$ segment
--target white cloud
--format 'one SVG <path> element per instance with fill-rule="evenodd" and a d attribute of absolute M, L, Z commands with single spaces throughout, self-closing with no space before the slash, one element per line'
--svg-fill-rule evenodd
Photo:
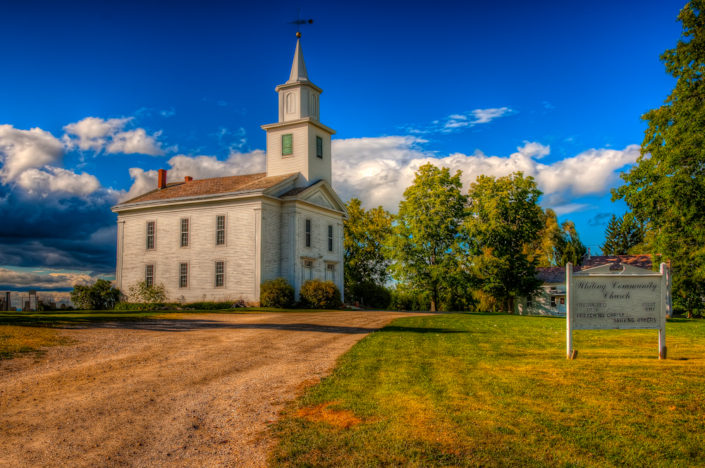
<path fill-rule="evenodd" d="M 181 181 L 188 176 L 198 179 L 203 179 L 236 175 L 260 173 L 265 171 L 265 152 L 261 150 L 256 150 L 248 153 L 231 152 L 226 160 L 219 160 L 214 156 L 194 156 L 178 155 L 171 158 L 168 162 L 169 166 L 167 177 L 169 182 Z M 145 171 L 139 168 L 130 168 L 129 173 L 134 182 L 128 192 L 121 196 L 120 201 L 128 200 L 155 189 L 157 185 L 157 170 Z"/>
<path fill-rule="evenodd" d="M 476 109 L 465 114 L 453 114 L 441 120 L 435 120 L 429 125 L 419 128 L 414 126 L 404 127 L 410 134 L 448 133 L 460 130 L 460 129 L 488 123 L 495 119 L 517 112 L 507 107 L 498 108 Z"/>
<path fill-rule="evenodd" d="M 12 270 L 4 268 L 0 268 L 0 284 L 16 288 L 27 288 L 40 289 L 53 288 L 57 289 L 62 288 L 70 288 L 77 284 L 82 285 L 89 285 L 94 283 L 97 278 L 85 273 L 58 273 L 32 272 Z"/>
<path fill-rule="evenodd" d="M 104 119 L 93 117 L 88 117 L 78 122 L 70 124 L 64 127 L 65 134 L 63 140 L 68 150 L 72 150 L 77 148 L 83 151 L 91 150 L 97 153 L 104 151 L 109 154 L 123 153 L 128 154 L 144 154 L 154 156 L 163 156 L 171 148 L 164 149 L 158 139 L 162 132 L 156 132 L 152 135 L 148 135 L 145 129 L 141 128 L 124 131 L 125 126 L 134 118 Z"/>
<path fill-rule="evenodd" d="M 51 193 L 54 198 L 58 192 L 72 196 L 88 196 L 101 188 L 101 184 L 95 176 L 85 173 L 77 174 L 72 171 L 56 167 L 46 166 L 43 171 L 35 168 L 29 169 L 21 173 L 15 183 L 30 195 L 46 197 Z"/>
<path fill-rule="evenodd" d="M 387 136 L 389 137 L 333 140 L 333 151 L 335 158 L 333 169 L 334 186 L 344 200 L 354 197 L 360 198 L 367 207 L 382 205 L 395 212 L 405 190 L 413 181 L 414 173 L 421 165 L 430 162 L 440 167 L 448 167 L 452 171 L 463 170 L 464 191 L 481 174 L 503 176 L 519 171 L 536 179 L 539 187 L 544 193 L 543 204 L 564 212 L 576 211 L 586 207 L 573 205 L 562 207 L 570 204 L 572 199 L 590 195 L 603 195 L 619 183 L 618 171 L 628 164 L 634 163 L 639 155 L 639 145 L 632 145 L 620 151 L 608 149 L 595 149 L 549 164 L 543 164 L 537 161 L 550 153 L 550 147 L 536 142 L 528 142 L 508 156 L 488 156 L 478 150 L 472 155 L 455 153 L 445 157 L 439 157 L 423 149 L 424 140 L 409 136 Z"/>
<path fill-rule="evenodd" d="M 36 128 L 29 130 L 16 129 L 10 125 L 0 125 L 0 160 L 3 164 L 0 174 L 0 180 L 6 184 L 14 180 L 25 170 L 59 162 L 63 159 L 64 149 L 60 141 L 49 132 Z"/>

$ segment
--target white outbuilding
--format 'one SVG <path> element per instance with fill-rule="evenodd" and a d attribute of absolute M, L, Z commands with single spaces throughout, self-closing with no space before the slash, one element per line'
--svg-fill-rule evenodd
<path fill-rule="evenodd" d="M 288 279 L 298 293 L 304 281 L 315 278 L 333 280 L 343 292 L 343 221 L 348 218 L 345 206 L 332 187 L 331 137 L 336 131 L 320 123 L 320 96 L 323 91 L 309 80 L 300 43 L 298 40 L 289 81 L 276 87 L 279 102 L 278 122 L 261 127 L 267 132 L 266 173 L 195 180 L 188 176 L 182 181 L 167 183 L 167 171 L 159 170 L 157 188 L 111 208 L 118 218 L 116 286 L 125 291 L 138 282 L 166 285 L 171 300 L 182 298 L 186 301 L 243 299 L 255 303 L 259 302 L 260 286 L 264 281 L 281 277 Z"/>

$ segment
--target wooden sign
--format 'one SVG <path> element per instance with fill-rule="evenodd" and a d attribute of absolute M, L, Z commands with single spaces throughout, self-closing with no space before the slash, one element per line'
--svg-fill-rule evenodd
<path fill-rule="evenodd" d="M 668 287 L 666 269 L 666 264 L 661 264 L 660 273 L 627 265 L 609 264 L 573 273 L 572 264 L 566 266 L 567 305 L 567 357 L 572 360 L 575 356 L 572 346 L 572 330 L 622 329 L 659 329 L 659 357 L 664 359 L 666 354 L 665 339 L 665 323 L 667 311 L 667 293 Z"/>

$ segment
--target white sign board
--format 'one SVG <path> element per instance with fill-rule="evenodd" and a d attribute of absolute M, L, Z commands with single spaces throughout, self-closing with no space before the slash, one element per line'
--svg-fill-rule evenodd
<path fill-rule="evenodd" d="M 667 298 L 667 277 L 663 263 L 660 272 L 654 272 L 626 265 L 620 266 L 606 265 L 573 273 L 570 263 L 566 269 L 567 303 L 567 350 L 569 359 L 574 357 L 572 346 L 572 330 L 622 329 L 659 329 L 659 356 L 665 358 L 665 325 Z"/>

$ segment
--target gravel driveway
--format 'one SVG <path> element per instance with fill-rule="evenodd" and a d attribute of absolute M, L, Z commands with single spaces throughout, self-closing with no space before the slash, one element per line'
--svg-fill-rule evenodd
<path fill-rule="evenodd" d="M 292 400 L 305 385 L 314 383 L 331 370 L 337 357 L 366 335 L 398 317 L 422 314 L 391 312 L 324 312 L 318 313 L 217 314 L 184 316 L 180 319 L 106 323 L 62 332 L 78 342 L 73 345 L 52 348 L 39 360 L 29 357 L 0 362 L 0 467 L 177 466 L 191 467 L 216 466 L 263 467 L 272 442 L 265 429 L 275 419 L 286 401 Z"/>

